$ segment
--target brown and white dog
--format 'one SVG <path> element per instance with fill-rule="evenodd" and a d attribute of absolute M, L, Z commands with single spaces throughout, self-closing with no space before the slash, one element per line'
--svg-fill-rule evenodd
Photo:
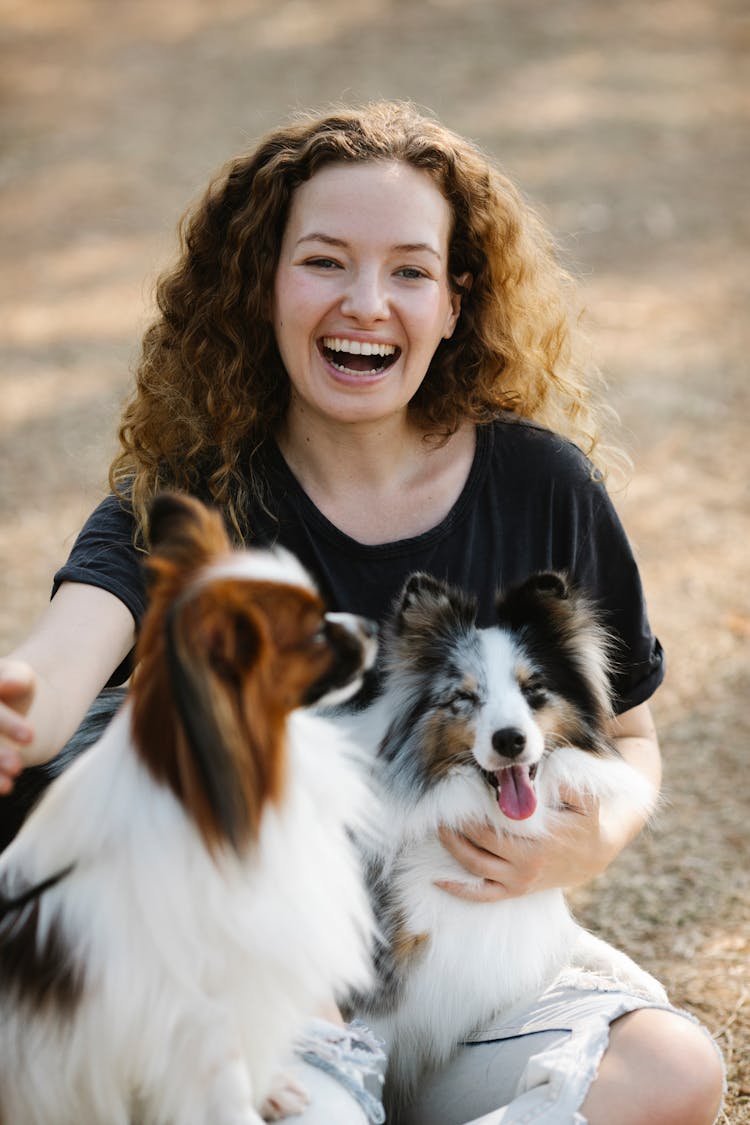
<path fill-rule="evenodd" d="M 262 1116 L 299 1109 L 302 1092 L 275 1080 L 275 1073 L 302 1020 L 324 1000 L 370 980 L 371 911 L 351 837 L 367 826 L 370 796 L 347 742 L 327 721 L 305 710 L 306 705 L 354 693 L 375 654 L 374 627 L 350 615 L 327 614 L 308 576 L 288 553 L 232 550 L 219 517 L 187 497 L 168 494 L 156 499 L 151 514 L 151 598 L 139 643 L 139 664 L 127 700 L 100 740 L 51 785 L 0 862 L 0 1125 L 129 1125 L 134 1121 L 180 1125 L 259 1125 Z"/>

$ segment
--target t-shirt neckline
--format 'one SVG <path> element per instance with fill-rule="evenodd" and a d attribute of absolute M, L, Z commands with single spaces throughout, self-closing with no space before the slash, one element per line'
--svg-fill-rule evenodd
<path fill-rule="evenodd" d="M 307 494 L 285 459 L 275 439 L 270 440 L 273 465 L 286 487 L 286 491 L 301 519 L 309 525 L 314 525 L 317 533 L 323 535 L 332 545 L 349 554 L 369 557 L 412 553 L 430 546 L 454 529 L 469 509 L 483 479 L 490 458 L 492 442 L 492 427 L 478 425 L 476 429 L 476 440 L 474 454 L 469 472 L 459 495 L 447 514 L 433 527 L 415 536 L 378 544 L 364 544 L 342 531 L 321 512 Z"/>

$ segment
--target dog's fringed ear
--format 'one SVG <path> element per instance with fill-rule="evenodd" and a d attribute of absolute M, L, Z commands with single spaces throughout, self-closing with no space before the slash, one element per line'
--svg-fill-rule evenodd
<path fill-rule="evenodd" d="M 251 603 L 233 598 L 231 581 L 217 581 L 181 592 L 162 609 L 152 606 L 145 620 L 139 643 L 141 655 L 132 687 L 132 730 L 137 751 L 154 777 L 171 789 L 211 851 L 229 846 L 239 853 L 258 832 L 264 804 L 279 798 L 283 780 L 283 756 L 279 754 L 284 724 L 264 706 L 268 677 L 266 663 L 269 644 L 267 622 Z"/>
<path fill-rule="evenodd" d="M 148 517 L 148 539 L 152 555 L 157 559 L 165 559 L 175 564 L 184 572 L 194 569 L 210 558 L 230 551 L 230 542 L 222 518 L 218 512 L 210 509 L 194 498 L 179 492 L 164 492 L 157 495 L 150 505 Z"/>
<path fill-rule="evenodd" d="M 560 572 L 541 572 L 530 577 L 525 584 L 528 589 L 543 595 L 548 595 L 564 600 L 570 596 L 570 585 L 566 575 Z"/>
<path fill-rule="evenodd" d="M 263 803 L 278 796 L 280 769 L 275 760 L 279 731 L 266 723 L 266 709 L 259 698 L 251 708 L 267 648 L 266 623 L 246 601 L 235 599 L 230 580 L 192 584 L 196 572 L 229 554 L 231 547 L 221 516 L 194 499 L 176 492 L 158 495 L 151 507 L 152 554 L 147 564 L 150 578 L 150 601 L 138 642 L 138 658 L 133 687 L 133 729 L 135 744 L 152 773 L 171 788 L 211 848 L 227 844 L 239 850 L 257 830 Z"/>
<path fill-rule="evenodd" d="M 559 612 L 562 608 L 560 603 L 565 603 L 573 599 L 573 592 L 566 574 L 552 571 L 535 573 L 521 583 L 498 595 L 496 601 L 496 610 L 498 623 L 514 630 Z"/>
<path fill-rule="evenodd" d="M 448 604 L 449 599 L 443 584 L 429 574 L 417 571 L 408 578 L 397 602 L 396 609 L 396 620 L 398 631 L 403 632 L 412 620 L 423 618 L 425 614 Z"/>
<path fill-rule="evenodd" d="M 462 591 L 424 572 L 416 572 L 409 577 L 397 601 L 394 616 L 394 631 L 399 636 L 408 633 L 428 633 L 433 634 L 448 631 L 455 633 L 456 628 L 470 629 L 475 623 L 477 610 L 476 601 Z"/>
<path fill-rule="evenodd" d="M 187 605 L 170 614 L 165 622 L 167 659 L 172 696 L 188 754 L 178 755 L 182 790 L 191 812 L 208 837 L 226 838 L 235 849 L 239 849 L 250 828 L 238 771 L 237 724 L 241 710 L 233 697 L 238 679 L 247 672 L 258 652 L 260 640 L 245 618 L 241 624 L 216 610 L 206 611 L 205 599 L 198 596 Z"/>
<path fill-rule="evenodd" d="M 591 721 L 591 739 L 581 745 L 596 750 L 602 743 L 601 726 L 611 715 L 611 672 L 613 668 L 613 642 L 590 599 L 573 585 L 565 572 L 539 572 L 498 598 L 496 606 L 498 624 L 516 634 L 538 663 L 546 668 L 552 682 L 557 682 L 560 694 L 576 701 L 580 713 L 588 716 Z"/>

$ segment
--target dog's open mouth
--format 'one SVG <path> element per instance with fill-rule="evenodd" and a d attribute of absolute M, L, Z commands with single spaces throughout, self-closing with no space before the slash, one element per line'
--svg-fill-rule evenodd
<path fill-rule="evenodd" d="M 530 818 L 537 808 L 538 800 L 534 784 L 538 768 L 538 762 L 528 766 L 515 764 L 496 771 L 482 771 L 485 777 L 496 793 L 499 806 L 504 815 L 512 820 L 520 821 Z"/>
<path fill-rule="evenodd" d="M 370 376 L 380 374 L 389 368 L 399 357 L 401 349 L 394 344 L 364 343 L 325 336 L 319 343 L 322 354 L 330 364 L 345 374 Z"/>

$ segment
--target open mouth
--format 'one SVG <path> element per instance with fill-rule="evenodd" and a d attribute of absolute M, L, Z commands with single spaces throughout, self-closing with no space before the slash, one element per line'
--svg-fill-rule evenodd
<path fill-rule="evenodd" d="M 381 374 L 394 364 L 402 352 L 396 344 L 354 341 L 343 338 L 325 337 L 319 343 L 320 350 L 325 359 L 335 368 L 345 374 L 369 376 Z"/>
<path fill-rule="evenodd" d="M 494 771 L 482 770 L 483 775 L 495 791 L 500 809 L 508 819 L 519 821 L 528 819 L 536 811 L 538 800 L 534 785 L 539 763 L 535 762 L 529 766 L 516 764 Z"/>

